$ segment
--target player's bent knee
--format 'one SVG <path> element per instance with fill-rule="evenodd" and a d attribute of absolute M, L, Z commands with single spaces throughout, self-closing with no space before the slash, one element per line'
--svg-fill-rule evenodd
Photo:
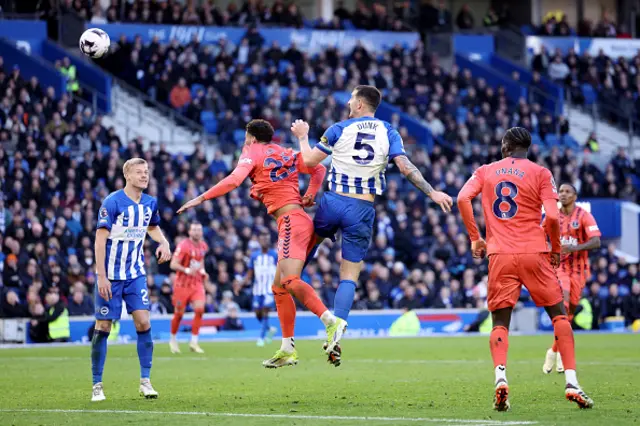
<path fill-rule="evenodd" d="M 271 288 L 274 295 L 280 295 L 287 294 L 287 292 L 282 286 L 280 282 L 278 285 L 274 284 Z"/>
<path fill-rule="evenodd" d="M 343 259 L 341 263 L 340 270 L 340 279 L 345 280 L 358 281 L 360 273 L 362 268 L 363 262 L 354 262 L 344 259 Z"/>
<path fill-rule="evenodd" d="M 112 327 L 112 321 L 110 320 L 96 320 L 95 327 L 95 329 L 101 331 L 106 332 L 110 332 Z"/>

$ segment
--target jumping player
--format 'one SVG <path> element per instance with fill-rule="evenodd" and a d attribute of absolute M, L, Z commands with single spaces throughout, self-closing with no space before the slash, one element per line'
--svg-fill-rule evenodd
<path fill-rule="evenodd" d="M 516 127 L 508 130 L 502 140 L 502 160 L 480 167 L 466 183 L 458 196 L 458 206 L 470 238 L 473 256 L 477 258 L 489 257 L 488 308 L 492 315 L 493 327 L 490 338 L 490 347 L 495 369 L 496 384 L 494 402 L 494 410 L 505 411 L 510 408 L 506 370 L 508 343 L 508 331 L 512 310 L 518 299 L 522 284 L 526 286 L 536 304 L 545 308 L 553 323 L 555 339 L 565 364 L 566 398 L 577 403 L 580 408 L 592 408 L 593 402 L 580 388 L 576 375 L 574 339 L 571 325 L 565 311 L 562 292 L 554 268 L 559 265 L 561 248 L 557 190 L 550 171 L 526 159 L 531 142 L 531 136 L 525 128 Z M 482 193 L 482 204 L 486 224 L 487 242 L 481 238 L 475 221 L 471 200 Z M 551 255 L 547 246 L 545 231 L 541 226 L 541 208 L 543 204 L 546 212 L 545 227 L 551 241 Z"/>
<path fill-rule="evenodd" d="M 386 187 L 385 172 L 389 161 L 393 161 L 405 177 L 418 189 L 428 196 L 446 212 L 451 211 L 452 198 L 440 191 L 435 191 L 406 156 L 401 136 L 390 124 L 374 117 L 382 98 L 378 88 L 363 85 L 355 88 L 349 101 L 349 119 L 329 127 L 313 150 L 308 141 L 308 124 L 300 120 L 295 121 L 291 130 L 299 140 L 302 158 L 306 167 L 314 167 L 331 155 L 332 162 L 328 180 L 328 189 L 321 198 L 314 220 L 317 243 L 311 255 L 324 238 L 334 239 L 338 229 L 342 234 L 342 262 L 340 268 L 340 282 L 335 297 L 334 308 L 335 314 L 340 320 L 337 334 L 333 344 L 326 348 L 330 362 L 339 365 L 341 349 L 335 350 L 347 326 L 347 320 L 353 301 L 361 268 L 373 235 L 375 212 L 373 203 L 376 195 L 381 195 Z"/>
<path fill-rule="evenodd" d="M 601 244 L 600 239 L 601 233 L 593 216 L 581 207 L 576 206 L 577 192 L 573 185 L 566 183 L 559 187 L 559 198 L 561 206 L 559 217 L 560 225 L 562 251 L 558 275 L 564 294 L 564 302 L 571 321 L 580 300 L 582 292 L 590 275 L 590 267 L 588 255 L 588 251 L 599 248 Z M 561 356 L 559 356 L 557 343 L 554 339 L 552 347 L 547 351 L 543 368 L 543 373 L 548 374 L 552 371 L 555 363 L 557 372 L 562 373 L 564 369 Z"/>
<path fill-rule="evenodd" d="M 185 239 L 177 246 L 170 265 L 171 269 L 176 271 L 176 279 L 174 285 L 173 298 L 174 313 L 171 324 L 171 333 L 169 345 L 172 353 L 180 353 L 176 335 L 187 306 L 191 303 L 194 315 L 191 338 L 189 348 L 192 352 L 205 353 L 197 342 L 204 312 L 205 300 L 205 291 L 204 284 L 208 276 L 204 267 L 204 259 L 209 249 L 207 244 L 203 240 L 203 226 L 198 222 L 191 222 L 188 233 L 189 238 Z"/>
<path fill-rule="evenodd" d="M 313 205 L 316 194 L 322 183 L 326 170 L 323 166 L 319 165 L 308 169 L 301 160 L 299 154 L 271 142 L 274 132 L 273 128 L 266 120 L 253 120 L 247 124 L 245 144 L 237 166 L 231 174 L 203 194 L 186 203 L 178 210 L 178 214 L 203 202 L 226 194 L 239 186 L 249 176 L 252 182 L 251 197 L 260 200 L 267 208 L 267 212 L 276 218 L 278 226 L 278 263 L 274 282 L 273 291 L 283 335 L 281 349 L 270 359 L 263 362 L 264 367 L 273 368 L 298 364 L 298 355 L 294 345 L 295 305 L 291 293 L 306 307 L 320 318 L 326 327 L 327 337 L 326 345 L 333 345 L 339 323 L 335 317 L 320 300 L 311 286 L 302 281 L 300 277 L 305 260 L 313 243 L 313 222 L 302 207 Z M 303 198 L 299 195 L 298 172 L 311 174 L 311 181 Z"/>
<path fill-rule="evenodd" d="M 123 170 L 126 183 L 124 189 L 112 193 L 104 199 L 99 212 L 95 245 L 96 266 L 98 278 L 95 295 L 95 313 L 96 321 L 92 344 L 91 358 L 93 381 L 92 401 L 102 401 L 106 399 L 103 390 L 102 378 L 107 349 L 107 341 L 111 330 L 112 322 L 120 319 L 124 300 L 128 312 L 133 318 L 137 334 L 137 349 L 141 372 L 139 391 L 141 395 L 147 398 L 157 398 L 158 394 L 152 387 L 150 380 L 153 352 L 153 343 L 149 315 L 150 304 L 144 265 L 144 245 L 146 234 L 161 245 L 155 250 L 161 264 L 171 259 L 170 246 L 159 227 L 160 218 L 156 199 L 143 193 L 149 182 L 149 170 L 146 160 L 139 158 L 133 158 L 124 163 Z"/>
<path fill-rule="evenodd" d="M 267 230 L 258 235 L 261 249 L 253 251 L 250 258 L 248 272 L 246 279 L 247 283 L 252 283 L 253 307 L 257 319 L 261 325 L 260 337 L 257 341 L 257 346 L 262 348 L 265 344 L 270 344 L 276 329 L 269 326 L 269 313 L 274 307 L 274 301 L 273 292 L 271 288 L 275 278 L 278 256 L 277 250 L 272 249 L 271 236 Z"/>

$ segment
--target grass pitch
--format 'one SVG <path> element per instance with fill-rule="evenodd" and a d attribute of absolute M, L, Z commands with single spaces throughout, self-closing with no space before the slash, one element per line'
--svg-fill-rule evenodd
<path fill-rule="evenodd" d="M 109 347 L 104 379 L 106 402 L 91 403 L 90 346 L 48 347 L 0 350 L 0 425 L 123 425 L 127 424 L 304 425 L 414 425 L 418 424 L 469 425 L 606 425 L 611 426 L 640 424 L 640 335 L 581 334 L 576 336 L 579 381 L 583 388 L 596 401 L 594 410 L 581 410 L 564 399 L 564 376 L 559 374 L 543 375 L 541 368 L 551 336 L 511 336 L 508 370 L 512 409 L 508 414 L 491 411 L 493 392 L 493 370 L 486 337 L 343 340 L 343 364 L 337 369 L 326 363 L 318 341 L 297 341 L 301 361 L 298 366 L 274 370 L 263 370 L 261 361 L 271 356 L 279 343 L 259 349 L 252 343 L 204 343 L 205 355 L 194 355 L 182 344 L 183 355 L 170 355 L 167 343 L 156 343 L 151 381 L 161 397 L 156 400 L 146 400 L 138 396 L 139 370 L 135 345 L 115 345 Z"/>

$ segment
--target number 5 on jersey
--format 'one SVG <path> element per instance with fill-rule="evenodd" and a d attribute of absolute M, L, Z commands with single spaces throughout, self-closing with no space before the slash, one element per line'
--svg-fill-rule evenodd
<path fill-rule="evenodd" d="M 495 216 L 499 219 L 508 220 L 514 218 L 518 210 L 518 206 L 515 200 L 518 194 L 518 187 L 512 182 L 508 181 L 504 181 L 496 184 L 495 191 L 496 199 L 493 204 L 492 209 Z"/>
<path fill-rule="evenodd" d="M 374 158 L 375 151 L 372 145 L 366 142 L 369 141 L 375 141 L 375 135 L 366 133 L 357 133 L 356 140 L 354 146 L 355 151 L 360 151 L 364 150 L 367 154 L 365 158 L 363 158 L 359 155 L 351 157 L 359 164 L 362 165 L 366 165 L 372 162 Z"/>

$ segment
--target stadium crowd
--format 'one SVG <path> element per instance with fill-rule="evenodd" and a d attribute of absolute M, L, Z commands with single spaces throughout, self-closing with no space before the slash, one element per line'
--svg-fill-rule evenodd
<path fill-rule="evenodd" d="M 555 10 L 547 13 L 543 19 L 542 24 L 537 28 L 536 33 L 542 36 L 557 36 L 564 37 L 571 36 L 609 38 L 632 38 L 624 24 L 618 25 L 615 20 L 607 10 L 603 10 L 601 19 L 596 23 L 589 19 L 584 19 L 579 22 L 576 29 L 572 28 L 568 21 L 566 13 L 561 10 Z"/>
<path fill-rule="evenodd" d="M 256 25 L 278 27 L 311 28 L 330 30 L 358 29 L 390 31 L 408 31 L 407 23 L 410 17 L 410 2 L 398 1 L 394 6 L 390 14 L 384 5 L 377 3 L 371 6 L 359 1 L 355 10 L 348 10 L 342 1 L 336 1 L 333 18 L 329 21 L 305 19 L 298 5 L 293 1 L 276 0 L 267 2 L 260 0 L 246 0 L 242 2 L 229 2 L 226 8 L 219 7 L 213 0 L 198 2 L 183 2 L 174 0 L 158 1 L 146 1 L 140 0 L 121 2 L 108 0 L 93 2 L 85 0 L 65 0 L 62 5 L 63 11 L 72 11 L 93 24 L 120 23 L 132 23 L 166 25 L 204 25 L 227 26 L 245 26 Z"/>
<path fill-rule="evenodd" d="M 248 185 L 179 219 L 174 213 L 183 201 L 202 192 L 232 169 L 234 156 L 217 152 L 212 160 L 206 159 L 204 147 L 196 144 L 194 152 L 171 156 L 162 144 L 143 149 L 140 140 L 121 141 L 115 133 L 101 124 L 101 116 L 49 88 L 41 87 L 37 79 L 22 76 L 19 69 L 5 70 L 0 58 L 0 260 L 2 291 L 1 312 L 4 317 L 32 316 L 36 322 L 47 316 L 51 306 L 66 304 L 71 315 L 90 315 L 93 311 L 92 292 L 95 285 L 93 239 L 99 203 L 109 192 L 123 187 L 121 164 L 128 158 L 140 155 L 149 161 L 153 177 L 148 192 L 159 199 L 163 229 L 174 244 L 186 235 L 187 221 L 194 218 L 205 224 L 206 239 L 212 248 L 206 264 L 213 286 L 206 305 L 207 312 L 225 311 L 236 303 L 241 310 L 250 310 L 249 284 L 245 281 L 248 254 L 258 246 L 256 237 L 263 228 L 275 235 L 275 224 L 260 206 L 248 197 Z M 436 209 L 428 209 L 425 200 L 407 186 L 395 169 L 390 169 L 388 191 L 377 200 L 377 229 L 355 303 L 356 309 L 479 307 L 486 296 L 487 263 L 472 259 L 457 215 L 445 216 Z M 434 186 L 455 196 L 473 168 L 500 156 L 494 132 L 488 151 L 475 144 L 469 148 L 459 143 L 446 149 L 437 144 L 431 154 L 416 144 L 407 146 L 413 162 Z M 626 264 L 609 250 L 595 257 L 591 290 L 597 295 L 600 317 L 619 312 L 630 320 L 640 316 L 640 288 L 638 266 Z M 603 173 L 590 163 L 588 155 L 579 161 L 571 150 L 552 149 L 544 155 L 537 146 L 530 157 L 552 168 L 559 182 L 572 181 L 584 196 L 603 196 L 629 172 L 627 155 L 621 150 Z M 304 274 L 328 306 L 332 305 L 340 256 L 336 244 L 327 244 Z M 153 312 L 171 312 L 171 273 L 166 265 L 158 265 L 149 242 L 145 254 Z M 283 120 L 275 124 L 286 129 L 289 123 Z M 316 99 L 323 106 L 331 98 Z M 327 122 L 340 118 L 328 115 Z M 283 139 L 292 141 L 286 131 Z"/>
<path fill-rule="evenodd" d="M 294 44 L 284 50 L 276 43 L 266 46 L 258 30 L 252 27 L 238 46 L 233 46 L 225 38 L 212 45 L 203 46 L 196 39 L 183 46 L 175 40 L 165 46 L 155 41 L 144 46 L 140 38 L 130 41 L 123 37 L 118 41 L 113 53 L 102 65 L 135 87 L 148 93 L 158 101 L 176 108 L 195 121 L 200 121 L 204 111 L 216 120 L 218 135 L 223 143 L 233 142 L 233 132 L 255 116 L 265 117 L 278 129 L 282 123 L 290 122 L 292 117 L 303 117 L 312 124 L 311 139 L 317 139 L 331 123 L 344 117 L 344 112 L 337 108 L 334 99 L 329 94 L 336 91 L 347 91 L 359 84 L 371 84 L 383 90 L 386 100 L 424 123 L 443 144 L 452 146 L 474 141 L 485 147 L 510 126 L 517 125 L 528 128 L 543 140 L 553 134 L 555 141 L 569 133 L 569 124 L 565 117 L 558 117 L 542 108 L 539 102 L 528 103 L 523 97 L 517 105 L 508 101 L 504 87 L 491 87 L 481 78 L 475 79 L 468 70 L 453 66 L 448 73 L 443 70 L 437 57 L 428 53 L 421 42 L 412 48 L 396 45 L 382 55 L 374 56 L 359 44 L 346 56 L 332 47 L 312 57 Z M 404 130 L 401 134 L 409 144 L 417 142 Z M 396 126 L 400 118 L 396 116 L 392 120 Z"/>

